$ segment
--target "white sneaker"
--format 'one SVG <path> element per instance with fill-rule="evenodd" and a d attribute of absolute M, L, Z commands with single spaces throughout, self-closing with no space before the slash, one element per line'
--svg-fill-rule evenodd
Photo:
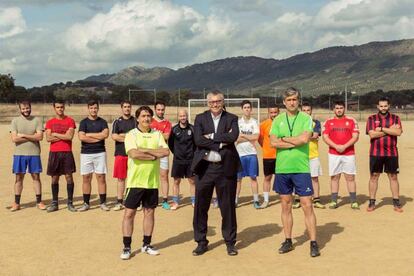
<path fill-rule="evenodd" d="M 113 210 L 115 211 L 119 211 L 123 209 L 124 207 L 121 203 L 117 203 L 114 207 Z"/>
<path fill-rule="evenodd" d="M 110 208 L 105 204 L 107 203 L 104 203 L 100 204 L 100 209 L 104 211 L 110 211 Z"/>
<path fill-rule="evenodd" d="M 80 212 L 84 212 L 88 210 L 89 210 L 90 207 L 89 204 L 85 203 L 77 210 Z"/>
<path fill-rule="evenodd" d="M 153 246 L 149 245 L 146 245 L 142 247 L 141 250 L 144 253 L 146 253 L 150 255 L 158 255 L 160 254 L 158 250 L 156 250 Z"/>
<path fill-rule="evenodd" d="M 131 249 L 129 248 L 124 248 L 120 256 L 120 257 L 122 260 L 126 260 L 130 259 L 131 253 Z"/>

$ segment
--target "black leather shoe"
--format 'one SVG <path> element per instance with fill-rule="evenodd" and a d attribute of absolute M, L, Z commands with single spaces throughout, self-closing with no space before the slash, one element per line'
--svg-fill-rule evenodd
<path fill-rule="evenodd" d="M 192 255 L 194 256 L 198 256 L 203 255 L 206 251 L 207 253 L 208 249 L 207 245 L 204 245 L 200 244 L 192 251 Z"/>
<path fill-rule="evenodd" d="M 234 245 L 228 245 L 227 248 L 227 254 L 230 256 L 234 256 L 238 255 L 238 252 Z"/>

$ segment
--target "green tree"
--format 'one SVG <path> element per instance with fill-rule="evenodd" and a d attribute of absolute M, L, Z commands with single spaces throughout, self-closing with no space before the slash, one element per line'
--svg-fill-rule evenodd
<path fill-rule="evenodd" d="M 7 101 L 12 96 L 15 91 L 15 86 L 13 77 L 9 74 L 5 75 L 6 74 L 1 74 L 0 77 L 0 93 L 1 101 Z"/>

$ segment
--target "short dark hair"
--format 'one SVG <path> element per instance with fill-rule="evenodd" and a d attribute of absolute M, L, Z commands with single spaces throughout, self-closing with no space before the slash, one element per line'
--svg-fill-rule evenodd
<path fill-rule="evenodd" d="M 57 106 L 56 105 L 56 104 L 60 104 L 65 105 L 65 104 L 64 100 L 57 99 L 53 101 L 53 107 Z"/>
<path fill-rule="evenodd" d="M 337 105 L 345 107 L 345 102 L 342 100 L 336 100 L 334 103 L 333 107 L 335 107 Z"/>
<path fill-rule="evenodd" d="M 97 105 L 99 108 L 99 102 L 96 100 L 90 100 L 87 102 L 87 106 L 89 107 L 95 105 Z"/>
<path fill-rule="evenodd" d="M 151 114 L 150 115 L 152 118 L 153 114 L 153 110 L 148 106 L 142 106 L 138 108 L 135 113 L 135 118 L 136 116 L 137 120 L 140 115 L 142 111 L 146 111 Z"/>
<path fill-rule="evenodd" d="M 244 105 L 249 104 L 249 105 L 252 109 L 252 105 L 251 101 L 247 100 L 243 100 L 241 103 L 241 107 L 242 109 Z"/>
<path fill-rule="evenodd" d="M 302 107 L 307 106 L 305 107 L 310 107 L 312 110 L 312 105 L 308 102 L 304 102 L 303 104 L 302 102 Z"/>
<path fill-rule="evenodd" d="M 380 98 L 379 97 L 378 103 L 382 101 L 386 101 L 388 105 L 389 103 L 390 105 L 390 99 L 388 97 L 384 96 Z"/>
<path fill-rule="evenodd" d="M 31 107 L 31 102 L 28 100 L 24 100 L 20 101 L 18 105 L 19 105 L 19 107 L 20 109 L 22 105 L 29 105 L 27 106 Z"/>
<path fill-rule="evenodd" d="M 166 104 L 166 103 L 162 101 L 156 101 L 154 105 L 154 107 L 155 109 L 157 105 L 163 105 L 165 108 Z"/>
<path fill-rule="evenodd" d="M 128 104 L 132 106 L 132 105 L 131 101 L 127 100 L 122 100 L 120 104 L 121 106 L 121 108 L 124 104 Z"/>

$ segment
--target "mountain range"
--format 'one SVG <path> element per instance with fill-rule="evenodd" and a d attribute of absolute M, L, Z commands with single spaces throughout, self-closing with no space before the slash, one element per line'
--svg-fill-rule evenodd
<path fill-rule="evenodd" d="M 302 90 L 305 95 L 315 95 L 334 93 L 347 89 L 361 94 L 379 89 L 388 90 L 398 90 L 414 88 L 414 38 L 396 41 L 380 42 L 372 42 L 357 46 L 341 46 L 325 48 L 315 52 L 300 54 L 284 59 L 261 58 L 252 56 L 244 57 L 232 57 L 188 66 L 175 70 L 164 67 L 147 68 L 136 66 L 124 69 L 117 73 L 91 76 L 84 80 L 89 81 L 108 82 L 121 85 L 134 84 L 146 89 L 153 89 L 169 91 L 180 89 L 189 89 L 195 91 L 217 89 L 243 93 L 265 93 L 272 94 L 290 86 L 294 86 Z"/>

